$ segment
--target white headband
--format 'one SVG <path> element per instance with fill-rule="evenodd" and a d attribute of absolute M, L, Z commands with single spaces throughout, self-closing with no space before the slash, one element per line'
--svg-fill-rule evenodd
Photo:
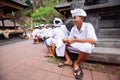
<path fill-rule="evenodd" d="M 73 9 L 75 10 L 71 10 L 72 17 L 77 16 L 81 16 L 86 17 L 87 16 L 86 12 L 82 9 Z"/>

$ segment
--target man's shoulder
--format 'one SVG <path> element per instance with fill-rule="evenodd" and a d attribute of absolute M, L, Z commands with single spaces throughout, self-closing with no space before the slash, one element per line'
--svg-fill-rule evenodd
<path fill-rule="evenodd" d="M 83 22 L 84 25 L 93 25 L 89 22 Z"/>
<path fill-rule="evenodd" d="M 89 27 L 93 27 L 93 25 L 92 24 L 88 22 L 84 22 L 84 24 L 83 22 L 84 26 Z"/>

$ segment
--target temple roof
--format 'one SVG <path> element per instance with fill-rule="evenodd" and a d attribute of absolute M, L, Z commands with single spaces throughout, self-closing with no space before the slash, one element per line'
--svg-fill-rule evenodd
<path fill-rule="evenodd" d="M 14 14 L 13 14 L 15 11 L 23 10 L 25 8 L 30 7 L 24 2 L 22 0 L 0 0 L 0 19 L 1 21 L 0 21 L 0 26 L 2 26 L 5 29 L 6 26 L 12 26 L 16 28 L 16 26 L 20 26 L 20 25 L 16 24 L 16 22 L 15 22 Z M 7 19 L 12 19 L 13 20 L 13 23 L 7 20 Z M 10 14 L 9 13 L 10 13 Z M 8 15 L 9 14 L 9 15 Z"/>
<path fill-rule="evenodd" d="M 21 10 L 29 6 L 24 2 L 21 0 L 0 0 L 0 13 L 7 14 L 13 12 L 11 11 L 16 11 Z"/>
<path fill-rule="evenodd" d="M 63 3 L 55 6 L 53 7 L 59 12 L 67 10 L 70 10 L 71 8 L 72 2 L 65 2 L 67 3 Z"/>

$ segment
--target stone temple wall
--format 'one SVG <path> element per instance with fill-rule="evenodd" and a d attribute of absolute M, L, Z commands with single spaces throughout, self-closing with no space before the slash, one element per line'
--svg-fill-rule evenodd
<path fill-rule="evenodd" d="M 102 0 L 97 0 L 95 1 L 100 1 L 93 4 L 90 4 L 86 5 L 87 3 L 85 4 L 84 8 L 86 11 L 88 15 L 86 19 L 87 22 L 90 22 L 94 25 L 98 38 L 120 38 L 120 1 L 118 0 L 104 0 L 106 1 Z M 88 1 L 90 0 L 86 0 Z"/>

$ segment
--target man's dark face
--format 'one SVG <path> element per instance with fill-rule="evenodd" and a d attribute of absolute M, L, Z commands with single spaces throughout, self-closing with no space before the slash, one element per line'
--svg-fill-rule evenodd
<path fill-rule="evenodd" d="M 60 21 L 56 20 L 55 22 L 56 24 L 60 23 Z"/>

